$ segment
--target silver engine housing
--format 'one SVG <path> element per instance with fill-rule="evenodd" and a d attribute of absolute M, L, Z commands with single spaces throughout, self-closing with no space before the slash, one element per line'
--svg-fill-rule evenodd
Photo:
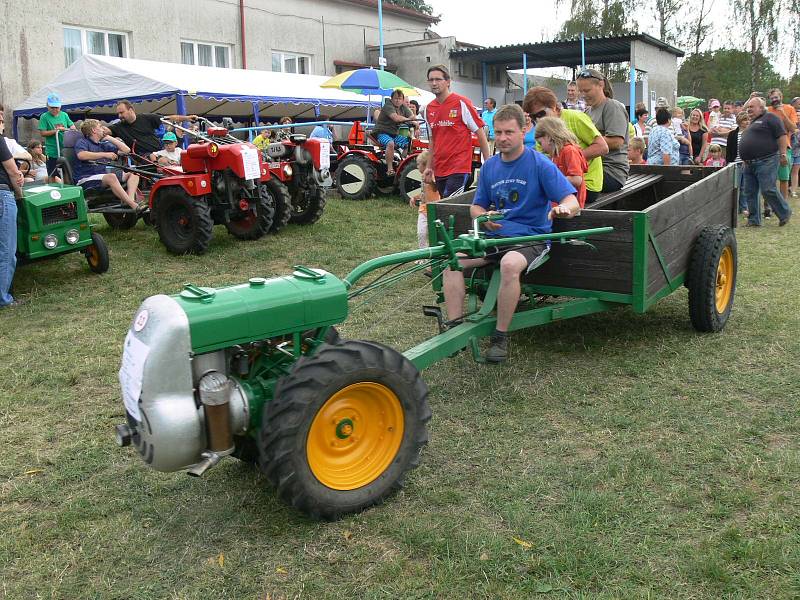
<path fill-rule="evenodd" d="M 189 322 L 186 314 L 175 300 L 164 294 L 147 298 L 139 308 L 127 335 L 136 339 L 130 343 L 126 340 L 120 379 L 124 370 L 141 372 L 141 390 L 135 406 L 126 403 L 127 420 L 133 433 L 132 440 L 145 461 L 156 470 L 169 472 L 188 468 L 201 461 L 207 445 L 204 411 L 196 392 L 198 382 L 205 373 L 214 370 L 227 375 L 229 361 L 224 350 L 198 355 L 192 355 Z M 232 380 L 229 407 L 233 434 L 245 433 L 248 421 L 248 402 L 243 390 Z M 139 351 L 132 350 L 130 346 L 135 346 Z"/>

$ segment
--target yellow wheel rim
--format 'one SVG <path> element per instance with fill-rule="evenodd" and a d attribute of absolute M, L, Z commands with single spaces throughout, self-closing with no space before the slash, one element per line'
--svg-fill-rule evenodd
<path fill-rule="evenodd" d="M 99 252 L 94 244 L 88 247 L 88 253 L 87 255 L 89 264 L 93 267 L 98 267 L 100 260 Z"/>
<path fill-rule="evenodd" d="M 394 459 L 402 442 L 404 430 L 404 415 L 401 403 L 396 394 L 386 386 L 372 382 L 360 382 L 343 388 L 328 399 L 314 418 L 309 431 L 306 446 L 308 463 L 315 477 L 325 486 L 339 490 L 353 490 L 367 485 L 384 473 Z"/>
<path fill-rule="evenodd" d="M 734 268 L 733 253 L 729 246 L 724 248 L 718 264 L 716 279 L 715 297 L 716 309 L 718 313 L 723 313 L 727 308 L 730 302 L 734 280 Z"/>

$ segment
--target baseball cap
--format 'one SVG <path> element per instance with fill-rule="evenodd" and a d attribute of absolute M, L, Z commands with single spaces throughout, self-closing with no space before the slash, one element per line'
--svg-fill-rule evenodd
<path fill-rule="evenodd" d="M 721 105 L 719 100 L 715 99 L 711 99 L 709 103 L 709 108 L 711 108 L 720 107 Z"/>
<path fill-rule="evenodd" d="M 56 93 L 52 93 L 47 96 L 47 107 L 61 107 L 62 103 L 60 98 Z"/>
<path fill-rule="evenodd" d="M 656 102 L 656 107 L 667 107 L 668 103 L 665 97 L 658 97 L 657 101 Z"/>
<path fill-rule="evenodd" d="M 162 142 L 177 142 L 177 137 L 175 133 L 173 132 L 166 132 L 162 138 Z"/>

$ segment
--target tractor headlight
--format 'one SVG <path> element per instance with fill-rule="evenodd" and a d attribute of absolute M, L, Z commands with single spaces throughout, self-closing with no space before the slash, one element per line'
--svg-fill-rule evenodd
<path fill-rule="evenodd" d="M 57 237 L 53 234 L 47 234 L 43 241 L 45 248 L 49 249 L 53 249 L 58 245 L 58 241 Z"/>
<path fill-rule="evenodd" d="M 284 175 L 288 178 L 292 177 L 293 171 L 291 165 L 287 164 L 283 166 L 283 171 Z"/>
<path fill-rule="evenodd" d="M 80 236 L 78 229 L 71 229 L 66 232 L 65 239 L 68 244 L 72 245 L 76 244 L 79 240 Z"/>

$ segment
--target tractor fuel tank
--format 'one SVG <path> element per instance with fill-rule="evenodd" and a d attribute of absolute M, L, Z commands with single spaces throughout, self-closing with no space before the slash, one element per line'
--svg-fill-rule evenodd
<path fill-rule="evenodd" d="M 338 324 L 346 319 L 348 312 L 347 290 L 344 282 L 335 276 L 322 270 L 296 266 L 293 275 L 269 279 L 255 277 L 245 284 L 217 289 L 201 287 L 187 284 L 182 292 L 172 297 L 180 306 L 188 318 L 193 353 L 198 354 L 226 348 L 233 345 L 255 341 L 300 331 Z"/>

